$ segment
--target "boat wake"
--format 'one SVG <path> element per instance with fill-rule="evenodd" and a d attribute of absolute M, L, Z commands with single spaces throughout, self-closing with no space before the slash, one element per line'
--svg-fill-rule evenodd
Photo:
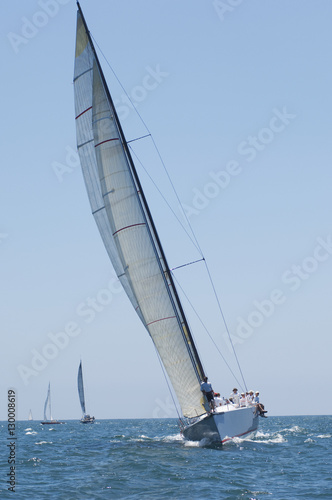
<path fill-rule="evenodd" d="M 283 443 L 287 442 L 287 440 L 280 432 L 272 433 L 266 433 L 258 431 L 255 436 L 242 438 L 234 438 L 233 441 L 234 443 L 239 444 L 246 442 L 260 443 L 265 444 L 276 444 Z"/>

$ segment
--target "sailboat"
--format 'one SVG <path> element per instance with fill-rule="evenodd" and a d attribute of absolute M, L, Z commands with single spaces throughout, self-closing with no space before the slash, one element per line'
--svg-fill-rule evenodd
<path fill-rule="evenodd" d="M 29 411 L 28 420 L 31 421 L 33 420 L 32 412 L 31 409 Z"/>
<path fill-rule="evenodd" d="M 82 411 L 82 417 L 80 421 L 80 422 L 85 424 L 88 423 L 94 423 L 96 417 L 86 414 L 85 398 L 84 391 L 83 379 L 82 366 L 82 361 L 81 361 L 79 366 L 78 375 L 78 390 L 80 403 Z"/>
<path fill-rule="evenodd" d="M 180 421 L 182 433 L 185 439 L 198 441 L 205 438 L 222 443 L 237 436 L 243 436 L 256 431 L 258 427 L 258 414 L 255 406 L 242 407 L 230 404 L 211 409 L 201 387 L 206 375 L 199 355 L 162 246 L 125 137 L 81 8 L 78 1 L 74 85 L 77 146 L 84 179 L 93 215 L 115 271 L 137 314 L 147 330 L 155 346 L 176 395 L 182 413 Z"/>
<path fill-rule="evenodd" d="M 57 420 L 54 420 L 52 416 L 51 403 L 51 399 L 50 382 L 48 386 L 47 396 L 45 401 L 44 410 L 44 420 L 40 423 L 44 425 L 56 424 L 60 424 L 64 423 Z M 48 413 L 50 418 L 48 420 L 47 416 L 47 412 Z"/>

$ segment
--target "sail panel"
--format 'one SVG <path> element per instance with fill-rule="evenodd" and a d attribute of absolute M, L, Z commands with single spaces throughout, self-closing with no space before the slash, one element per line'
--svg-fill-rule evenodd
<path fill-rule="evenodd" d="M 132 172 L 129 159 L 122 143 L 121 134 L 117 124 L 115 108 L 109 98 L 95 57 L 90 42 L 85 44 L 81 29 L 81 15 L 78 11 L 78 43 L 74 82 L 78 149 L 91 206 L 101 235 L 115 270 L 138 315 L 151 336 L 178 398 L 183 414 L 188 417 L 196 416 L 205 412 L 200 385 L 200 375 L 190 346 L 187 340 L 183 317 L 176 301 L 165 263 L 151 227 L 151 221 L 141 201 L 141 195 Z"/>
<path fill-rule="evenodd" d="M 76 50 L 79 55 L 75 60 L 74 86 L 75 92 L 75 106 L 77 145 L 82 170 L 92 212 L 106 249 L 111 260 L 116 273 L 120 280 L 123 287 L 135 308 L 138 306 L 132 294 L 114 243 L 107 216 L 101 191 L 98 169 L 96 160 L 92 124 L 92 93 L 93 57 L 91 46 L 79 40 L 83 35 L 80 28 L 82 24 L 80 15 L 78 17 L 78 44 L 86 46 L 84 51 Z"/>
<path fill-rule="evenodd" d="M 83 381 L 82 367 L 82 363 L 80 363 L 78 373 L 78 390 L 80 403 L 83 414 L 85 414 L 86 413 L 85 404 L 84 390 Z"/>
<path fill-rule="evenodd" d="M 47 396 L 45 401 L 44 408 L 44 421 L 48 420 L 47 419 L 47 409 L 49 410 L 50 416 L 50 420 L 52 420 L 51 407 L 51 403 L 50 388 L 50 384 L 49 382 Z"/>

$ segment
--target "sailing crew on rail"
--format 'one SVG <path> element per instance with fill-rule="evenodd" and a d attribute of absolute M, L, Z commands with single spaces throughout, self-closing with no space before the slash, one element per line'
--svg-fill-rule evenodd
<path fill-rule="evenodd" d="M 240 407 L 245 407 L 247 404 L 247 400 L 244 392 L 241 393 L 240 402 Z"/>
<path fill-rule="evenodd" d="M 221 406 L 223 406 L 225 403 L 223 398 L 221 398 L 220 393 L 214 393 L 214 399 L 215 405 L 216 407 Z"/>
<path fill-rule="evenodd" d="M 201 390 L 206 397 L 206 398 L 211 409 L 212 410 L 214 410 L 215 409 L 214 392 L 212 388 L 212 386 L 210 382 L 208 382 L 208 378 L 206 377 L 204 377 L 204 379 L 201 383 Z"/>
<path fill-rule="evenodd" d="M 254 394 L 252 390 L 250 390 L 249 393 L 248 397 L 247 395 L 247 400 L 249 404 L 254 404 Z"/>
<path fill-rule="evenodd" d="M 259 400 L 259 391 L 256 391 L 255 394 L 254 400 L 254 404 L 255 404 L 260 416 L 265 417 L 266 417 L 265 413 L 267 413 L 267 410 L 265 410 L 264 406 Z"/>
<path fill-rule="evenodd" d="M 233 391 L 230 396 L 229 399 L 233 404 L 238 406 L 239 404 L 240 397 L 238 393 L 238 389 L 237 388 L 233 388 Z"/>

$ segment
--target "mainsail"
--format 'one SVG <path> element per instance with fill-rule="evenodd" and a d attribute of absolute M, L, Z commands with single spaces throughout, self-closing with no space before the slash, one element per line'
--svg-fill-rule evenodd
<path fill-rule="evenodd" d="M 82 362 L 80 362 L 78 373 L 78 390 L 81 408 L 84 416 L 86 412 L 85 405 L 85 401 L 84 392 L 83 381 L 82 366 Z"/>
<path fill-rule="evenodd" d="M 50 384 L 49 382 L 47 396 L 45 401 L 44 410 L 44 421 L 47 421 L 47 409 L 49 409 L 49 412 L 50 416 L 49 420 L 53 420 L 52 416 L 51 407 L 51 401 L 50 388 Z"/>
<path fill-rule="evenodd" d="M 121 283 L 138 315 L 151 336 L 174 389 L 184 416 L 193 417 L 205 413 L 200 385 L 204 372 L 161 245 L 130 153 L 111 97 L 86 24 L 78 3 L 76 50 L 74 80 L 77 144 L 83 174 L 93 214 L 113 266 Z"/>

